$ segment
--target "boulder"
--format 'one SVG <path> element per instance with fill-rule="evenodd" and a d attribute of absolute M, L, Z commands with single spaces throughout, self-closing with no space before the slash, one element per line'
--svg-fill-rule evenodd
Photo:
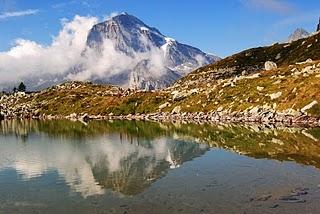
<path fill-rule="evenodd" d="M 281 140 L 274 138 L 272 138 L 271 142 L 275 144 L 277 144 L 281 146 L 285 145 L 284 144 Z"/>
<path fill-rule="evenodd" d="M 282 92 L 276 92 L 278 93 L 274 93 L 269 95 L 271 99 L 271 100 L 278 99 L 282 94 Z"/>
<path fill-rule="evenodd" d="M 218 107 L 217 112 L 222 112 L 224 108 L 222 107 Z"/>
<path fill-rule="evenodd" d="M 76 119 L 77 118 L 77 114 L 75 113 L 73 113 L 68 116 L 66 117 L 69 119 Z"/>
<path fill-rule="evenodd" d="M 276 63 L 271 61 L 267 61 L 266 63 L 265 61 L 265 70 L 267 71 L 275 69 L 277 69 L 277 64 Z"/>
<path fill-rule="evenodd" d="M 264 87 L 257 86 L 257 90 L 260 92 L 264 90 Z"/>
<path fill-rule="evenodd" d="M 181 110 L 181 107 L 180 106 L 176 106 L 172 111 L 171 113 L 174 114 L 179 114 Z"/>
<path fill-rule="evenodd" d="M 260 77 L 262 75 L 259 73 L 255 73 L 255 74 L 248 76 L 245 77 L 245 79 L 255 79 Z"/>
<path fill-rule="evenodd" d="M 306 111 L 310 109 L 319 103 L 316 101 L 312 101 L 312 102 L 305 106 L 301 109 L 301 112 L 306 113 Z"/>
<path fill-rule="evenodd" d="M 253 107 L 249 112 L 250 114 L 254 116 L 258 115 L 258 113 L 262 110 L 260 108 L 256 106 L 257 107 Z"/>
<path fill-rule="evenodd" d="M 310 58 L 306 60 L 306 63 L 312 63 L 314 61 Z"/>
<path fill-rule="evenodd" d="M 167 102 L 159 106 L 160 111 L 161 110 L 171 105 L 169 104 L 171 103 Z"/>
<path fill-rule="evenodd" d="M 308 66 L 304 68 L 303 68 L 301 72 L 304 73 L 313 73 L 313 66 Z"/>
<path fill-rule="evenodd" d="M 189 91 L 177 92 L 175 90 L 174 94 L 172 91 L 173 95 L 173 100 L 175 101 L 179 101 L 184 99 L 194 94 L 198 93 L 198 89 L 193 89 Z"/>
<path fill-rule="evenodd" d="M 88 121 L 89 119 L 89 115 L 86 113 L 82 115 L 79 119 L 79 120 L 84 121 Z"/>

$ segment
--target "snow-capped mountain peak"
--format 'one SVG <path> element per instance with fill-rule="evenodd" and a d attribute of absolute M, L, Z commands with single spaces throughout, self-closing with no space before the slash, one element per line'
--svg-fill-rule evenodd
<path fill-rule="evenodd" d="M 99 52 L 103 52 L 103 43 L 107 40 L 111 40 L 118 52 L 123 53 L 134 58 L 138 54 L 144 54 L 147 56 L 152 55 L 148 53 L 155 50 L 162 53 L 163 70 L 158 72 L 162 74 L 157 81 L 154 77 L 153 80 L 148 79 L 148 88 L 155 88 L 163 87 L 175 80 L 173 77 L 178 78 L 199 67 L 213 62 L 220 59 L 218 57 L 207 54 L 198 49 L 191 46 L 180 43 L 174 39 L 163 35 L 158 29 L 149 26 L 134 16 L 124 13 L 122 13 L 94 26 L 89 33 L 87 40 L 87 44 L 89 48 L 92 48 Z M 132 67 L 122 72 L 127 75 L 120 75 L 123 77 L 132 77 L 132 71 L 135 75 L 135 78 L 130 78 L 126 81 L 120 81 L 126 84 L 122 86 L 132 86 L 133 84 L 130 79 L 140 80 L 144 77 L 137 77 L 138 74 L 146 75 L 146 73 L 155 72 L 160 69 L 150 69 L 150 63 L 140 63 L 138 60 L 136 64 L 132 64 Z M 166 81 L 160 78 L 168 76 L 168 72 L 175 72 L 175 75 L 170 75 L 170 81 Z M 142 59 L 145 62 L 151 61 L 151 65 L 153 59 L 147 57 Z M 142 72 L 143 65 L 149 65 L 145 67 L 146 71 Z M 166 85 L 159 85 L 157 82 L 166 83 Z M 140 72 L 133 72 L 138 67 Z M 156 83 L 152 87 L 152 81 Z M 116 84 L 118 82 L 110 82 Z M 160 76 L 158 75 L 150 75 L 153 76 Z M 137 85 L 141 85 L 139 82 Z"/>

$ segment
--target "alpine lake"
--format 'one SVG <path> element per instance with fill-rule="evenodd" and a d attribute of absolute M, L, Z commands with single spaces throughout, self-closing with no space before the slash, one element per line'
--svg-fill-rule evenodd
<path fill-rule="evenodd" d="M 77 213 L 128 213 L 239 213 L 320 213 L 320 128 L 289 127 L 269 125 L 221 124 L 174 122 L 166 123 L 135 121 L 91 121 L 87 122 L 60 120 L 0 120 L 0 213 Z"/>

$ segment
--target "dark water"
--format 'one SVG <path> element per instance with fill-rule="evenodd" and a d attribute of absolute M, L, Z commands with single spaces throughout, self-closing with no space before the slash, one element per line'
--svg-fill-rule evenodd
<path fill-rule="evenodd" d="M 123 121 L 92 121 L 87 124 L 68 121 L 1 121 L 0 126 L 0 213 L 213 213 L 320 213 L 320 129 L 293 128 L 237 125 L 181 124 Z"/>

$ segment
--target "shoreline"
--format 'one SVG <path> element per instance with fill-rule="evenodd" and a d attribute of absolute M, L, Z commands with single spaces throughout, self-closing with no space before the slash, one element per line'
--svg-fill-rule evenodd
<path fill-rule="evenodd" d="M 37 116 L 27 115 L 19 117 L 8 117 L 0 118 L 0 120 L 25 119 L 36 119 L 61 120 L 65 119 L 70 120 L 86 122 L 90 120 L 131 120 L 144 121 L 167 122 L 173 122 L 177 121 L 195 123 L 226 123 L 265 124 L 273 125 L 277 124 L 292 127 L 298 126 L 303 127 L 320 127 L 320 117 L 314 116 L 310 116 L 303 114 L 296 116 L 276 112 L 267 114 L 263 113 L 258 115 L 251 115 L 247 113 L 241 113 L 225 114 L 221 112 L 217 112 L 205 113 L 201 112 L 191 113 L 171 113 L 164 112 L 160 113 L 140 114 L 132 115 L 134 114 L 122 115 L 97 115 L 81 114 L 83 115 L 72 114 L 67 116 L 57 115 L 47 115 Z"/>

